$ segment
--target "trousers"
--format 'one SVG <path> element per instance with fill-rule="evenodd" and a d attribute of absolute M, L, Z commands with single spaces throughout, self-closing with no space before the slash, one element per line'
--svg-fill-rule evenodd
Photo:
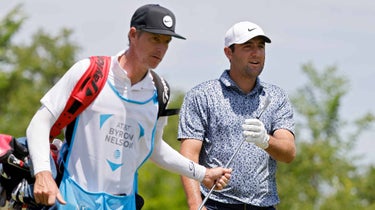
<path fill-rule="evenodd" d="M 205 205 L 205 206 L 207 209 L 208 210 L 275 210 L 277 209 L 273 206 L 263 207 L 256 206 L 249 204 L 231 204 L 223 203 L 209 199 L 208 199 Z"/>

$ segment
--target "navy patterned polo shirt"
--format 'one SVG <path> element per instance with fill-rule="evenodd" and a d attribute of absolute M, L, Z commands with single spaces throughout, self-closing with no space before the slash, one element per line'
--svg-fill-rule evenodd
<path fill-rule="evenodd" d="M 225 166 L 243 139 L 241 126 L 246 118 L 254 118 L 260 114 L 267 96 L 270 101 L 270 103 L 259 119 L 263 122 L 268 133 L 271 134 L 278 129 L 286 129 L 294 133 L 294 123 L 292 106 L 285 91 L 274 85 L 262 82 L 258 78 L 255 86 L 251 92 L 247 94 L 243 93 L 229 76 L 229 70 L 225 70 L 219 79 L 212 80 L 201 83 L 189 91 L 185 96 L 184 100 L 180 113 L 180 119 L 178 131 L 178 139 L 195 139 L 203 141 L 203 145 L 200 154 L 200 164 L 210 168 L 220 166 Z M 214 191 L 209 198 L 224 203 L 229 203 L 233 204 L 244 203 L 261 206 L 271 206 L 279 203 L 279 198 L 277 192 L 275 175 L 277 166 L 276 161 L 266 152 L 252 143 L 244 142 L 239 152 L 232 161 L 229 167 L 233 169 L 231 179 L 227 187 L 220 191 Z M 201 191 L 205 195 L 210 191 L 201 185 Z"/>

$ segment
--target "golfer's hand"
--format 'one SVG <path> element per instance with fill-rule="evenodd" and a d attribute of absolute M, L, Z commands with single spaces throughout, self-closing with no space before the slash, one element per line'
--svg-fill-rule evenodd
<path fill-rule="evenodd" d="M 252 119 L 246 119 L 243 125 L 242 124 L 243 135 L 246 141 L 254 143 L 254 144 L 263 149 L 264 149 L 268 148 L 269 144 L 269 139 L 270 139 L 269 135 L 268 135 L 264 125 L 260 120 L 254 118 Z"/>
<path fill-rule="evenodd" d="M 36 178 L 34 186 L 34 195 L 35 201 L 39 204 L 50 206 L 55 204 L 56 200 L 57 199 L 59 203 L 64 204 L 66 204 L 66 202 L 63 198 L 57 186 L 55 181 L 52 176 L 51 172 L 47 171 L 43 171 L 36 174 L 35 177 Z"/>
<path fill-rule="evenodd" d="M 220 190 L 224 188 L 228 183 L 231 176 L 232 169 L 228 169 L 220 167 L 215 168 L 207 169 L 206 172 L 205 176 L 202 182 L 204 185 L 206 187 L 210 189 L 216 183 L 215 190 Z"/>

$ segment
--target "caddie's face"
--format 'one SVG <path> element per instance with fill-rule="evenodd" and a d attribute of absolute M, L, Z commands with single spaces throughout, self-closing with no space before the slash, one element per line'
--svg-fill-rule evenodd
<path fill-rule="evenodd" d="M 231 53 L 230 58 L 231 63 L 231 67 L 240 71 L 244 76 L 251 77 L 256 77 L 261 74 L 264 66 L 265 60 L 265 43 L 262 37 L 255 37 L 242 44 L 236 44 L 234 52 Z"/>
<path fill-rule="evenodd" d="M 142 63 L 148 68 L 155 69 L 159 64 L 162 60 L 164 56 L 167 51 L 169 44 L 172 38 L 168 35 L 164 35 L 151 33 L 143 31 L 135 38 L 134 42 L 135 46 L 135 50 L 140 61 Z"/>

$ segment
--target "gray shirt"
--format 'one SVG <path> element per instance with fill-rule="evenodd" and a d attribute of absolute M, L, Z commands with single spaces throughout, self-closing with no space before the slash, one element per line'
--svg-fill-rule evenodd
<path fill-rule="evenodd" d="M 269 134 L 271 134 L 278 129 L 286 129 L 294 133 L 294 127 L 293 110 L 291 104 L 285 91 L 274 85 L 262 82 L 258 78 L 255 86 L 251 92 L 247 94 L 243 93 L 229 76 L 229 70 L 225 70 L 219 79 L 207 81 L 196 86 L 186 94 L 181 108 L 178 132 L 178 139 L 195 139 L 204 141 L 200 154 L 200 164 L 210 168 L 220 166 L 225 166 L 243 139 L 241 126 L 245 119 L 250 118 L 255 118 L 261 111 L 267 96 L 270 99 L 270 103 L 260 118 Z M 220 202 L 233 204 L 244 203 L 261 206 L 270 206 L 279 203 L 279 198 L 277 192 L 275 175 L 277 166 L 276 162 L 267 152 L 251 143 L 244 142 L 239 152 L 232 161 L 229 167 L 234 169 L 228 186 L 220 191 L 214 191 L 209 198 Z M 210 190 L 201 185 L 201 191 L 205 196 Z"/>

